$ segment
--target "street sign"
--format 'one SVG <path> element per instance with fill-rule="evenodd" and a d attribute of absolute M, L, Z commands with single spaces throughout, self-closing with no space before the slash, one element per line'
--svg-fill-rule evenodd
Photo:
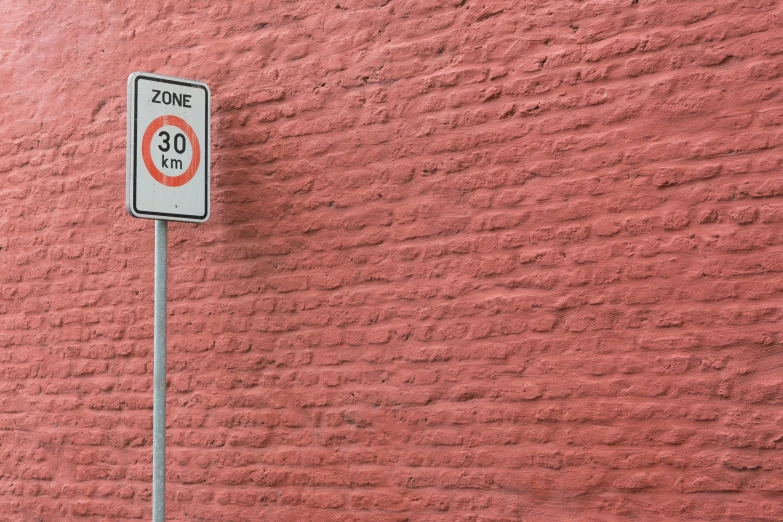
<path fill-rule="evenodd" d="M 167 221 L 204 222 L 209 218 L 209 148 L 210 92 L 206 84 L 190 80 L 138 72 L 130 75 L 128 82 L 128 115 L 126 169 L 126 208 L 133 217 L 155 219 L 153 371 L 152 522 L 165 522 L 166 387 L 167 285 Z"/>
<path fill-rule="evenodd" d="M 210 215 L 209 160 L 210 92 L 208 86 L 202 82 L 147 73 L 136 72 L 130 75 L 128 82 L 128 110 L 126 180 L 126 208 L 132 217 L 170 221 L 205 222 Z"/>

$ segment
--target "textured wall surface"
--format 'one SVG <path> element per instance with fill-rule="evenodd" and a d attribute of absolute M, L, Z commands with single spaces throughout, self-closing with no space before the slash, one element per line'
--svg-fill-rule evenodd
<path fill-rule="evenodd" d="M 125 78 L 137 69 L 207 81 L 213 92 L 213 209 L 209 224 L 170 226 L 168 519 L 180 521 L 340 521 L 783 520 L 783 225 L 783 2 L 776 0 L 488 0 L 62 1 L 0 0 L 0 521 L 150 520 L 153 223 L 125 215 Z"/>

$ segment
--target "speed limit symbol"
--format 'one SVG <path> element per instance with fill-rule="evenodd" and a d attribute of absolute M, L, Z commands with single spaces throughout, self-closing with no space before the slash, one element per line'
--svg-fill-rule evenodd
<path fill-rule="evenodd" d="M 206 83 L 148 73 L 134 73 L 128 79 L 128 115 L 126 189 L 126 207 L 133 217 L 174 221 L 205 222 L 210 214 L 209 188 L 209 149 L 210 93 Z"/>

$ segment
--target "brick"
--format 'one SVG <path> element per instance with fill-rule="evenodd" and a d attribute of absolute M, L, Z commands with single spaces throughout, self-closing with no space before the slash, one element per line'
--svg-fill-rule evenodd
<path fill-rule="evenodd" d="M 256 3 L 167 6 L 141 1 L 119 14 L 107 4 L 78 13 L 61 4 L 43 11 L 6 0 L 0 79 L 0 477 L 0 519 L 130 520 L 149 519 L 151 466 L 152 226 L 123 214 L 124 84 L 135 69 L 203 79 L 213 88 L 213 215 L 207 225 L 171 225 L 169 288 L 169 518 L 180 520 L 458 521 L 583 520 L 780 520 L 781 460 L 772 455 L 782 437 L 774 412 L 783 399 L 777 351 L 781 262 L 780 102 L 782 36 L 776 1 L 660 3 L 650 2 L 417 2 L 350 0 L 327 4 L 306 0 L 267 8 Z"/>

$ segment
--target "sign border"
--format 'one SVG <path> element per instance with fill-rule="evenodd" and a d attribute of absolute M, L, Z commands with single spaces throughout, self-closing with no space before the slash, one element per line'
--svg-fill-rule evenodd
<path fill-rule="evenodd" d="M 126 209 L 130 215 L 137 218 L 202 223 L 207 221 L 210 215 L 210 179 L 209 144 L 211 92 L 206 84 L 198 81 L 143 72 L 133 72 L 128 79 L 128 98 L 126 168 Z M 145 80 L 203 89 L 206 95 L 205 112 L 205 144 L 200 144 L 203 152 L 203 159 L 205 167 L 205 214 L 198 216 L 171 213 L 143 211 L 138 209 L 136 200 L 137 168 L 138 161 L 136 151 L 138 96 L 138 84 L 139 80 Z"/>

